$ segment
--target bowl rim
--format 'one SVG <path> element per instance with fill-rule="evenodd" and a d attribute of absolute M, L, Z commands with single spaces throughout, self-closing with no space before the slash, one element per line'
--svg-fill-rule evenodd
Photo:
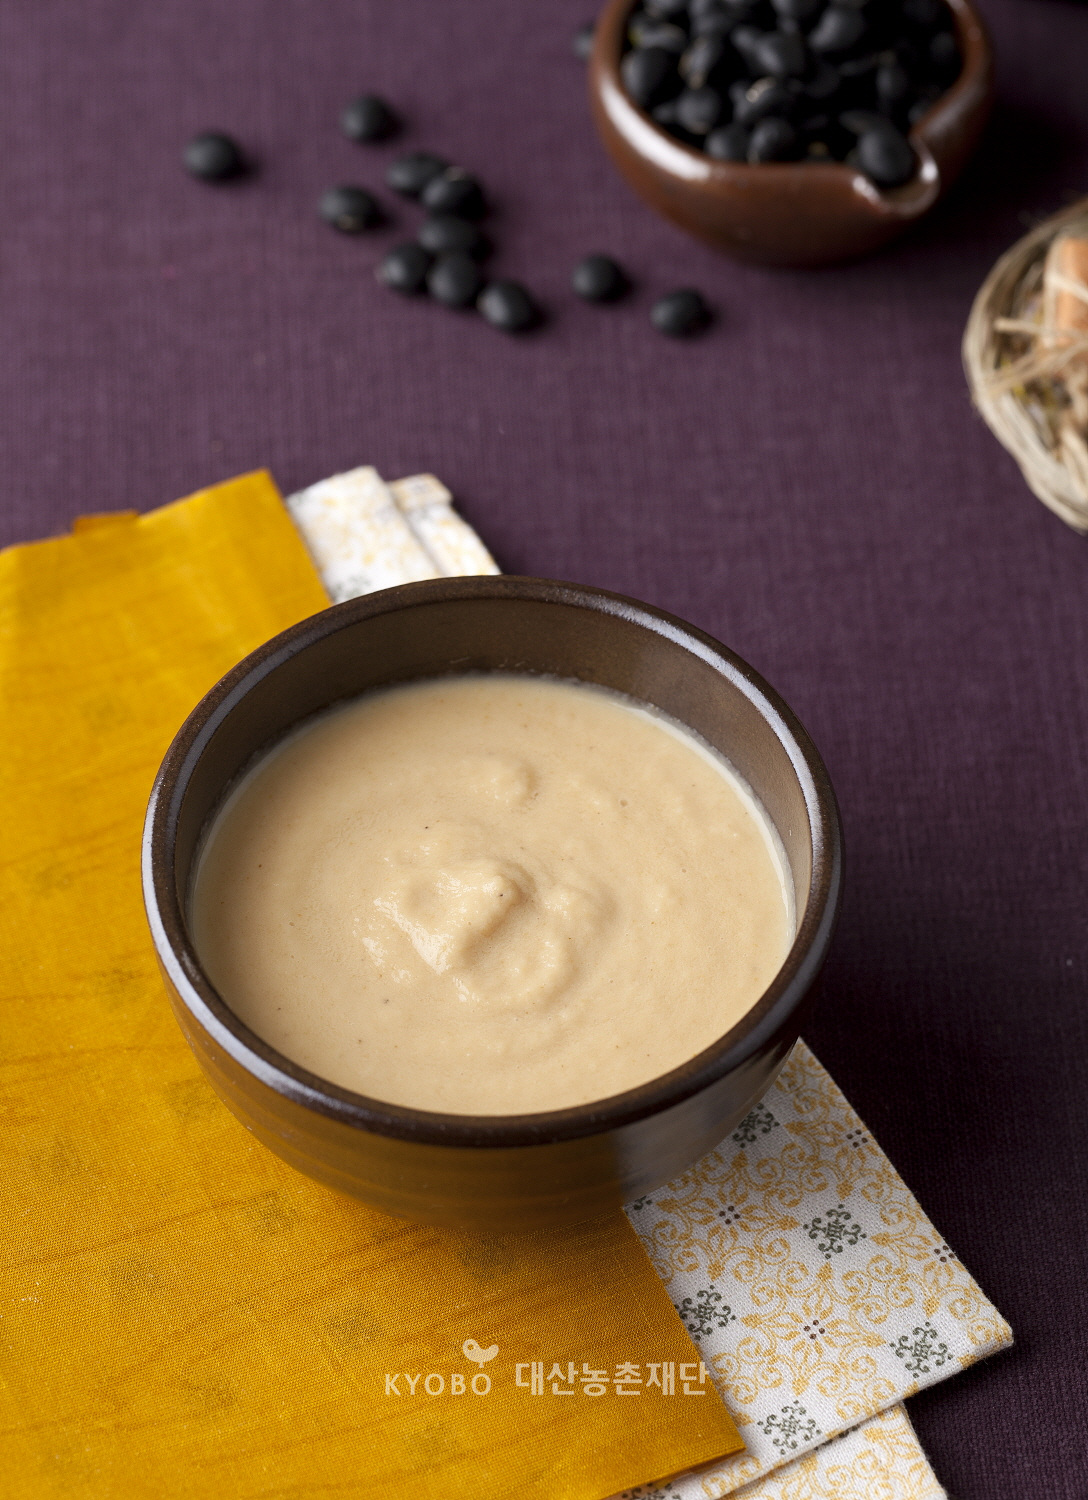
<path fill-rule="evenodd" d="M 834 929 L 842 883 L 842 833 L 837 802 L 824 763 L 804 727 L 774 689 L 745 661 L 710 635 L 655 606 L 592 586 L 526 576 L 506 574 L 437 579 L 400 585 L 334 605 L 291 626 L 257 648 L 220 679 L 189 714 L 166 753 L 151 792 L 143 832 L 141 865 L 145 907 L 157 956 L 167 978 L 191 1017 L 248 1073 L 280 1095 L 351 1127 L 406 1141 L 466 1148 L 514 1148 L 597 1136 L 664 1112 L 705 1090 L 767 1048 L 790 1021 L 820 969 Z M 378 1100 L 325 1080 L 278 1052 L 237 1018 L 204 973 L 190 938 L 175 874 L 174 845 L 183 800 L 195 769 L 215 734 L 246 695 L 289 660 L 328 637 L 370 619 L 434 605 L 489 599 L 561 605 L 617 617 L 677 644 L 714 669 L 753 704 L 778 738 L 796 774 L 808 812 L 812 865 L 809 893 L 785 962 L 760 1000 L 727 1032 L 687 1062 L 635 1088 L 586 1104 L 533 1114 L 472 1116 L 424 1110 Z"/>
<path fill-rule="evenodd" d="M 856 168 L 837 160 L 753 163 L 721 161 L 667 133 L 625 90 L 620 72 L 625 22 L 638 0 L 609 0 L 597 21 L 589 67 L 590 89 L 593 94 L 608 92 L 610 102 L 622 101 L 642 131 L 651 134 L 659 148 L 653 163 L 661 173 L 686 181 L 694 190 L 717 185 L 769 182 L 804 169 L 804 180 L 818 188 L 821 182 L 847 186 L 875 215 L 913 218 L 925 212 L 939 198 L 943 183 L 940 142 L 947 120 L 958 112 L 960 101 L 992 85 L 993 57 L 987 28 L 973 0 L 944 0 L 953 14 L 964 63 L 957 77 L 907 133 L 920 167 L 905 184 L 893 189 L 881 189 Z M 666 161 L 675 152 L 675 165 Z"/>

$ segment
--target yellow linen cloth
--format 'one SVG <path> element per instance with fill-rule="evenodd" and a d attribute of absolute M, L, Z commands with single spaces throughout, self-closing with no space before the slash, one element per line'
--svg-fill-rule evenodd
<path fill-rule="evenodd" d="M 255 474 L 144 516 L 89 517 L 72 535 L 0 553 L 0 805 L 4 810 L 0 903 L 0 1492 L 29 1500 L 49 1497 L 322 1500 L 388 1494 L 403 1499 L 590 1500 L 736 1452 L 742 1444 L 639 1241 L 622 1215 L 555 1233 L 510 1239 L 448 1234 L 387 1219 L 300 1177 L 254 1141 L 212 1095 L 179 1033 L 158 978 L 143 915 L 138 874 L 141 821 L 154 773 L 174 731 L 201 695 L 239 658 L 278 630 L 326 605 L 327 597 L 273 484 Z M 615 1377 L 632 1375 L 626 1400 Z"/>

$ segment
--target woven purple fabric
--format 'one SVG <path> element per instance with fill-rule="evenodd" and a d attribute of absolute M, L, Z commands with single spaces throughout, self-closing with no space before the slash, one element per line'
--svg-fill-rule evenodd
<path fill-rule="evenodd" d="M 443 477 L 506 569 L 579 579 L 638 595 L 687 617 L 741 651 L 783 692 L 816 737 L 840 793 L 848 841 L 849 885 L 841 927 L 807 1036 L 942 1230 L 1016 1328 L 1018 1348 L 919 1397 L 911 1411 L 940 1478 L 960 1500 L 1088 1494 L 1088 1277 L 1088 914 L 1088 602 L 1086 545 L 1039 504 L 968 404 L 957 347 L 973 293 L 992 261 L 1031 219 L 1088 190 L 1088 7 L 1065 0 L 987 0 L 999 55 L 1001 103 L 983 153 L 952 201 L 910 239 L 867 263 L 812 274 L 738 268 L 649 215 L 614 176 L 594 138 L 570 35 L 588 16 L 581 0 L 397 0 L 88 0 L 6 0 L 0 8 L 0 412 L 3 543 L 54 532 L 79 511 L 151 507 L 253 466 L 268 465 L 286 491 L 364 461 L 391 476 L 430 468 Z M 475 318 L 396 298 L 373 281 L 382 249 L 413 234 L 419 213 L 384 191 L 381 169 L 401 143 L 359 148 L 337 133 L 340 106 L 363 88 L 387 94 L 408 121 L 403 147 L 432 147 L 480 174 L 495 199 L 496 268 L 527 281 L 550 312 L 542 331 L 515 342 Z M 194 183 L 179 166 L 186 137 L 208 127 L 233 131 L 261 162 L 254 180 L 223 188 Z M 394 223 L 360 240 L 334 235 L 315 214 L 324 188 L 353 180 L 379 189 Z M 662 339 L 647 324 L 653 297 L 684 284 L 700 287 L 719 312 L 712 332 L 687 346 Z M 578 304 L 567 289 L 572 263 L 591 249 L 617 253 L 638 287 L 630 302 L 604 309 Z"/>

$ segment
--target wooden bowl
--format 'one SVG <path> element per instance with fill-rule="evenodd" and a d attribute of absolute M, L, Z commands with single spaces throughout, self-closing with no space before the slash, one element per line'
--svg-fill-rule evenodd
<path fill-rule="evenodd" d="M 626 26 L 633 0 L 610 0 L 597 25 L 589 69 L 590 96 L 596 125 L 608 151 L 623 176 L 648 205 L 684 229 L 740 260 L 765 265 L 814 266 L 861 256 L 885 244 L 930 210 L 948 190 L 977 146 L 992 104 L 994 90 L 992 53 L 986 30 L 971 0 L 946 0 L 953 12 L 964 63 L 959 78 L 908 134 L 920 164 L 914 177 L 900 188 L 883 191 L 857 170 L 839 161 L 755 164 L 718 161 L 668 135 L 626 93 L 619 73 Z"/>
<path fill-rule="evenodd" d="M 260 1140 L 296 1168 L 391 1215 L 455 1227 L 512 1230 L 576 1221 L 618 1208 L 675 1176 L 722 1139 L 765 1093 L 798 1036 L 802 1004 L 823 961 L 835 920 L 841 879 L 840 831 L 835 798 L 818 754 L 791 712 L 753 670 L 710 637 L 646 605 L 582 586 L 507 576 L 446 579 L 400 586 L 334 606 L 277 636 L 231 671 L 195 708 L 168 752 L 152 794 L 144 835 L 144 891 L 151 932 L 177 1019 L 207 1077 L 225 1103 Z M 522 1116 L 464 1116 L 398 1106 L 352 1092 L 315 1075 L 270 1047 L 234 1015 L 204 971 L 188 930 L 188 894 L 202 831 L 250 759 L 310 715 L 346 698 L 395 682 L 489 669 L 539 673 L 609 686 L 664 711 L 725 753 L 751 786 L 779 831 L 793 877 L 798 930 L 784 964 L 765 994 L 734 1027 L 696 1057 L 645 1085 L 591 1104 Z"/>

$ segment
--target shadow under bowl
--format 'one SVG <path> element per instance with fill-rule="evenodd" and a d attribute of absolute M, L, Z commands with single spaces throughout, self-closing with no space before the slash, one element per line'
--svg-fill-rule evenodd
<path fill-rule="evenodd" d="M 260 1140 L 298 1170 L 391 1215 L 458 1228 L 516 1230 L 573 1222 L 617 1208 L 667 1181 L 720 1141 L 766 1091 L 798 1036 L 801 1005 L 824 959 L 836 915 L 841 879 L 840 827 L 834 795 L 816 748 L 787 707 L 748 665 L 710 637 L 649 606 L 594 588 L 508 575 L 407 584 L 332 607 L 273 638 L 237 666 L 195 707 L 166 755 L 150 798 L 143 843 L 144 894 L 153 940 L 178 1021 L 206 1076 L 227 1106 Z M 303 720 L 338 702 L 393 683 L 490 671 L 541 674 L 599 684 L 657 708 L 694 730 L 729 759 L 755 792 L 780 833 L 795 887 L 798 932 L 782 968 L 760 1001 L 727 1034 L 682 1066 L 636 1089 L 586 1105 L 524 1116 L 462 1116 L 392 1105 L 329 1083 L 277 1052 L 239 1020 L 206 976 L 190 935 L 186 908 L 201 837 L 229 789 L 254 758 Z"/>
<path fill-rule="evenodd" d="M 919 164 L 912 180 L 893 190 L 880 189 L 858 170 L 840 162 L 779 162 L 754 165 L 717 160 L 669 135 L 629 97 L 622 83 L 620 65 L 632 0 L 610 0 L 598 22 L 588 71 L 593 116 L 605 146 L 624 179 L 649 206 L 690 233 L 742 261 L 768 265 L 810 267 L 862 256 L 889 242 L 935 206 L 956 180 L 979 142 L 994 99 L 993 55 L 985 28 L 972 0 L 949 0 L 964 63 L 959 77 L 908 134 Z"/>

